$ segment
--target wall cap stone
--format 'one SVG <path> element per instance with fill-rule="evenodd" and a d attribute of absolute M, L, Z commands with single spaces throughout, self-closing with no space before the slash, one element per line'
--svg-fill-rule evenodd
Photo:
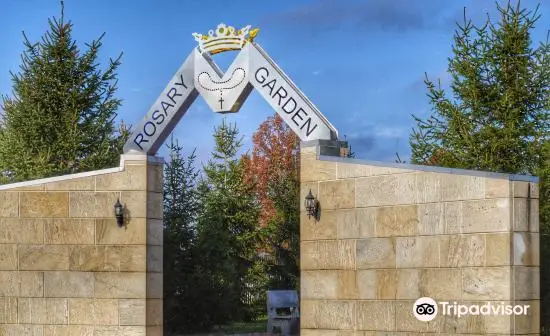
<path fill-rule="evenodd" d="M 152 163 L 164 163 L 164 158 L 153 156 L 129 154 L 122 154 L 119 167 L 109 168 L 105 169 L 66 175 L 40 179 L 8 184 L 0 185 L 0 190 L 6 190 L 37 185 L 69 180 L 93 176 L 115 173 L 124 171 L 125 163 L 127 161 L 138 161 L 140 160 Z"/>
<path fill-rule="evenodd" d="M 370 165 L 374 166 L 395 168 L 411 170 L 459 175 L 466 175 L 490 178 L 503 179 L 511 181 L 521 181 L 537 183 L 539 182 L 539 178 L 535 176 L 514 174 L 499 173 L 483 171 L 460 169 L 420 165 L 384 162 L 378 161 L 373 161 L 326 155 L 321 155 L 317 158 L 322 161 L 326 161 L 346 163 L 357 164 Z M 308 146 L 313 146 L 317 144 L 311 144 Z"/>

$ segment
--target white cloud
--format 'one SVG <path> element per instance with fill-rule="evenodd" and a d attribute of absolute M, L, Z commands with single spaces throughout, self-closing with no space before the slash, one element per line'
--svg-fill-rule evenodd
<path fill-rule="evenodd" d="M 312 75 L 316 76 L 320 74 L 322 72 L 318 70 L 315 71 L 314 72 L 313 70 Z"/>
<path fill-rule="evenodd" d="M 405 136 L 405 129 L 402 127 L 388 126 L 378 125 L 377 127 L 376 125 L 374 132 L 376 137 L 385 138 L 401 138 L 401 137 Z"/>

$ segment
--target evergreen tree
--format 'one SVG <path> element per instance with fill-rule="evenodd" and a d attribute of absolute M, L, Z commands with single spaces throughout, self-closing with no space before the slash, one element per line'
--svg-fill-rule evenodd
<path fill-rule="evenodd" d="M 166 165 L 164 171 L 164 255 L 163 259 L 164 265 L 164 326 L 167 333 L 186 329 L 195 324 L 200 317 L 196 315 L 194 307 L 196 300 L 194 279 L 192 275 L 196 261 L 195 256 L 196 220 L 200 206 L 198 198 L 197 181 L 199 174 L 194 165 L 196 156 L 194 151 L 186 157 L 183 154 L 183 148 L 172 138 L 169 146 L 170 154 L 170 160 Z"/>
<path fill-rule="evenodd" d="M 49 19 L 49 29 L 38 43 L 31 43 L 24 33 L 24 50 L 19 74 L 12 73 L 13 89 L 12 97 L 2 96 L 2 105 L 3 113 L 0 126 L 0 169 L 2 182 L 13 182 L 104 168 L 118 165 L 122 146 L 129 135 L 123 123 L 117 129 L 114 120 L 122 100 L 115 98 L 117 76 L 116 72 L 120 62 L 120 56 L 109 63 L 105 70 L 101 70 L 97 60 L 102 43 L 103 36 L 87 45 L 87 50 L 81 52 L 72 38 L 73 24 L 65 21 L 63 11 L 63 1 L 60 19 Z"/>
<path fill-rule="evenodd" d="M 203 286 L 202 290 L 203 296 L 198 308 L 202 311 L 204 328 L 221 325 L 229 321 L 239 321 L 247 318 L 244 300 L 247 274 L 253 265 L 256 245 L 255 241 L 258 216 L 258 208 L 251 189 L 244 181 L 244 166 L 238 155 L 243 142 L 235 125 L 229 124 L 224 120 L 220 126 L 215 128 L 215 149 L 212 155 L 213 157 L 204 168 L 205 177 L 200 186 L 202 209 L 198 222 L 198 232 L 197 249 L 200 261 L 197 265 L 196 274 L 203 277 L 204 281 L 199 281 Z"/>
<path fill-rule="evenodd" d="M 269 284 L 269 289 L 294 289 L 299 290 L 299 281 L 300 271 L 299 267 L 300 227 L 300 187 L 298 171 L 295 166 L 295 169 L 287 171 L 279 171 L 270 182 L 268 187 L 270 196 L 273 201 L 276 210 L 276 214 L 270 221 L 268 225 L 264 230 L 263 236 L 272 248 L 274 260 L 270 263 L 268 268 L 271 278 Z"/>
<path fill-rule="evenodd" d="M 550 255 L 550 189 L 550 47 L 547 39 L 534 47 L 531 39 L 531 34 L 539 17 L 536 10 L 532 11 L 522 8 L 519 1 L 516 6 L 508 2 L 506 6 L 498 6 L 500 21 L 494 24 L 489 18 L 483 26 L 477 26 L 465 17 L 463 24 L 458 26 L 454 36 L 453 57 L 449 59 L 449 70 L 452 80 L 451 86 L 452 98 L 438 85 L 426 78 L 428 94 L 434 112 L 426 121 L 416 117 L 417 127 L 411 135 L 412 163 L 435 165 L 457 168 L 475 169 L 507 173 L 516 173 L 536 175 L 540 176 L 541 244 L 541 285 L 550 281 L 550 263 L 546 257 Z M 541 304 L 544 326 L 550 316 L 550 292 L 542 285 L 541 290 Z"/>
<path fill-rule="evenodd" d="M 550 51 L 548 41 L 542 43 L 536 48 L 532 47 L 530 35 L 539 17 L 536 13 L 521 8 L 519 1 L 516 7 L 508 3 L 504 8 L 497 5 L 500 13 L 500 22 L 495 24 L 489 20 L 479 28 L 464 16 L 464 23 L 455 31 L 453 50 L 454 57 L 450 59 L 448 71 L 452 78 L 451 89 L 454 97 L 449 98 L 445 90 L 426 77 L 428 95 L 433 108 L 433 115 L 426 120 L 415 117 L 418 126 L 411 135 L 412 163 L 435 164 L 451 167 L 486 170 L 507 173 L 535 174 L 543 161 L 542 144 L 548 140 L 550 125 L 549 109 L 550 95 Z"/>

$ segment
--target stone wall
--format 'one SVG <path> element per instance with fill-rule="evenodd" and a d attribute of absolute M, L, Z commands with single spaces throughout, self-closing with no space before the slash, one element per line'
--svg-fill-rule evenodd
<path fill-rule="evenodd" d="M 121 167 L 94 172 L 0 186 L 0 335 L 27 336 L 64 336 L 68 335 L 91 336 L 162 335 L 162 160 L 150 157 L 123 155 L 121 161 Z M 114 215 L 114 206 L 118 197 L 125 206 L 125 227 L 118 227 Z"/>
<path fill-rule="evenodd" d="M 335 153 L 329 144 L 302 144 L 301 165 L 301 184 L 302 200 L 310 189 L 319 198 L 321 210 L 319 222 L 311 219 L 301 210 L 301 336 L 332 335 L 412 335 L 430 333 L 455 334 L 540 334 L 539 311 L 539 277 L 538 186 L 535 179 L 527 177 L 407 165 L 384 165 L 321 155 Z M 436 318 L 429 322 L 420 322 L 413 314 L 413 304 L 419 297 L 430 297 L 437 301 L 457 302 L 461 304 L 507 303 L 530 305 L 526 316 L 443 316 L 441 310 Z"/>

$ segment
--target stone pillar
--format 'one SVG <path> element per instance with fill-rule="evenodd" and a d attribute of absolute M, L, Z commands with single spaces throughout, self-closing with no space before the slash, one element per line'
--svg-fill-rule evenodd
<path fill-rule="evenodd" d="M 162 159 L 143 156 L 122 156 L 121 166 L 116 168 L 0 186 L 0 335 L 135 335 L 162 336 Z M 118 198 L 126 206 L 124 227 L 118 227 L 114 214 L 114 206 Z"/>
<path fill-rule="evenodd" d="M 538 180 L 529 177 L 442 168 L 363 161 L 339 157 L 339 143 L 319 141 L 301 144 L 301 201 L 310 190 L 319 199 L 321 210 L 319 221 L 307 218 L 304 208 L 301 214 L 301 332 L 303 336 L 334 335 L 336 331 L 348 334 L 377 335 L 382 333 L 415 335 L 426 334 L 540 334 L 539 311 Z M 526 315 L 518 316 L 456 315 L 443 314 L 441 307 L 436 317 L 428 322 L 419 321 L 413 314 L 415 300 L 427 296 L 438 302 L 454 302 L 465 305 L 530 305 Z"/>

